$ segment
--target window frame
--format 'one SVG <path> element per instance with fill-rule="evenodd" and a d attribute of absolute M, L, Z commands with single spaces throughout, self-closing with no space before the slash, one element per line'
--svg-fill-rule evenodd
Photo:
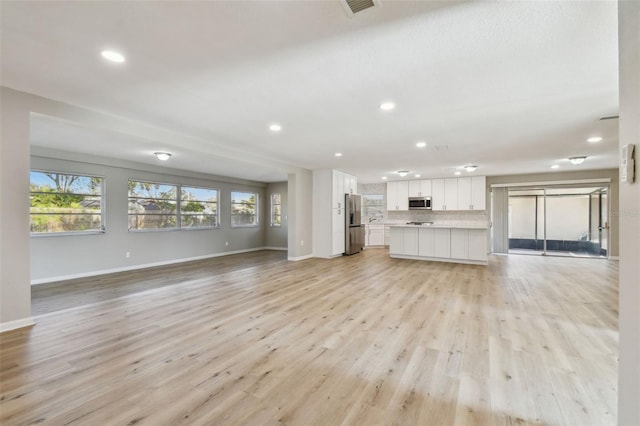
<path fill-rule="evenodd" d="M 143 180 L 132 178 L 127 178 L 127 226 L 128 232 L 138 233 L 141 232 L 169 232 L 181 230 L 180 225 L 180 184 L 174 183 L 158 182 L 150 180 Z M 166 228 L 131 228 L 129 220 L 132 214 L 129 211 L 129 205 L 131 197 L 128 183 L 132 181 L 138 183 L 144 183 L 158 185 L 172 186 L 176 188 L 176 197 L 175 201 L 176 211 L 175 215 L 176 219 L 175 226 Z"/>
<path fill-rule="evenodd" d="M 260 227 L 259 212 L 260 214 L 259 203 L 259 193 L 257 192 L 246 190 L 230 190 L 230 228 L 253 228 Z M 233 202 L 234 194 L 235 193 L 250 194 L 255 196 L 254 209 L 254 223 L 250 224 L 234 224 L 233 216 L 234 218 L 233 208 L 234 204 L 239 204 Z"/>
<path fill-rule="evenodd" d="M 273 227 L 281 227 L 282 225 L 282 194 L 279 192 L 274 192 L 270 194 L 270 226 Z M 280 219 L 278 223 L 274 223 L 274 206 L 278 206 L 280 207 L 280 211 L 279 215 Z M 279 203 L 274 203 L 274 198 L 275 194 L 279 196 Z"/>
<path fill-rule="evenodd" d="M 179 200 L 178 209 L 179 218 L 178 219 L 179 229 L 189 231 L 213 229 L 218 229 L 221 227 L 220 212 L 220 204 L 221 192 L 218 188 L 201 186 L 193 185 L 178 185 Z M 187 227 L 183 226 L 183 215 L 182 211 L 183 207 L 182 205 L 183 197 L 183 188 L 188 188 L 208 190 L 216 192 L 216 210 L 215 219 L 216 225 L 212 226 L 199 226 L 195 227 L 191 226 Z M 202 200 L 195 200 L 199 202 L 205 203 L 208 201 Z"/>
<path fill-rule="evenodd" d="M 35 192 L 31 190 L 31 172 L 42 173 L 46 173 L 93 178 L 97 178 L 101 179 L 100 186 L 100 214 L 100 229 L 83 230 L 43 232 L 37 232 L 31 231 L 31 218 L 35 213 L 31 213 L 31 201 L 29 211 L 30 237 L 42 238 L 75 235 L 97 235 L 106 233 L 106 177 L 102 175 L 98 175 L 81 172 L 72 172 L 66 171 L 48 170 L 37 168 L 30 168 L 29 172 L 30 176 L 29 198 Z M 76 194 L 95 197 L 97 196 L 93 194 Z M 54 194 L 66 194 L 61 192 L 51 192 Z M 41 192 L 36 191 L 36 193 L 45 193 Z M 51 212 L 51 215 L 56 214 Z"/>

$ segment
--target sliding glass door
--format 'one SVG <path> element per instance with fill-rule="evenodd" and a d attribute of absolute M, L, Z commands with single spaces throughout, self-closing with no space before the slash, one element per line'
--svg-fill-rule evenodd
<path fill-rule="evenodd" d="M 608 257 L 608 187 L 543 187 L 541 188 L 508 188 L 508 225 L 509 253 L 552 255 L 582 257 Z"/>

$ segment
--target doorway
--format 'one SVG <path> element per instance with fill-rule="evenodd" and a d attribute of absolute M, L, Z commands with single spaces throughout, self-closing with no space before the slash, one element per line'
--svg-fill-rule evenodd
<path fill-rule="evenodd" d="M 508 188 L 508 252 L 515 254 L 530 254 L 578 257 L 608 258 L 608 186 L 568 187 L 555 187 L 515 188 Z"/>

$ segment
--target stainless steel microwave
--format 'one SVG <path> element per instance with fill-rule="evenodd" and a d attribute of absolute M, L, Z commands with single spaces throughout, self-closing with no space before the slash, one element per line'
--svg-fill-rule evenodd
<path fill-rule="evenodd" d="M 409 197 L 408 204 L 409 210 L 431 210 L 432 208 L 431 197 Z"/>

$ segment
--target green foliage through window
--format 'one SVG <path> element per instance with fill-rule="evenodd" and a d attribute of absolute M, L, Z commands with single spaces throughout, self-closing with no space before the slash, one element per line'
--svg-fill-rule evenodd
<path fill-rule="evenodd" d="M 98 232 L 103 230 L 102 188 L 104 179 L 101 177 L 32 170 L 30 174 L 30 228 L 32 233 Z"/>
<path fill-rule="evenodd" d="M 362 216 L 366 218 L 371 218 L 382 219 L 384 210 L 384 203 L 383 194 L 364 194 L 362 197 Z"/>
<path fill-rule="evenodd" d="M 181 228 L 201 228 L 214 227 L 218 226 L 218 191 L 214 189 L 182 186 L 180 189 L 181 193 Z"/>
<path fill-rule="evenodd" d="M 258 213 L 257 206 L 258 193 L 233 191 L 231 194 L 231 226 L 255 226 L 258 224 L 257 215 Z"/>
<path fill-rule="evenodd" d="M 171 229 L 178 227 L 178 214 L 177 210 L 178 198 L 178 189 L 177 185 L 164 184 L 129 180 L 128 202 L 129 230 L 154 229 Z"/>
<path fill-rule="evenodd" d="M 271 218 L 270 222 L 271 226 L 275 226 L 277 227 L 282 225 L 281 206 L 281 193 L 271 193 Z"/>

